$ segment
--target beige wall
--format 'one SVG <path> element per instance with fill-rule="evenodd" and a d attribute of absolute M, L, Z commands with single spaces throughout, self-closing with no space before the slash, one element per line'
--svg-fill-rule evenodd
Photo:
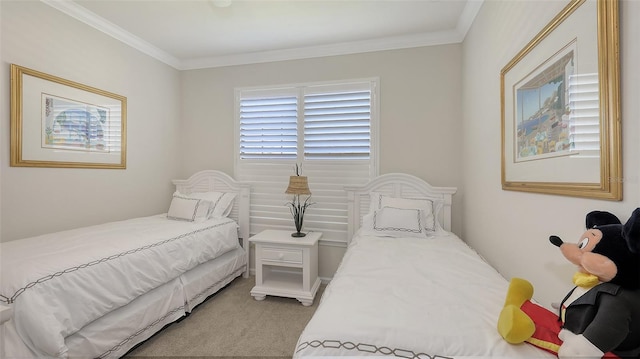
<path fill-rule="evenodd" d="M 1 242 L 80 226 L 164 212 L 168 206 L 172 188 L 170 180 L 178 174 L 178 168 L 180 104 L 180 72 L 135 50 L 124 44 L 38 1 L 24 1 L 16 2 L 0 1 L 1 22 L 0 103 L 0 162 Z M 9 126 L 10 120 L 9 97 L 10 90 L 9 69 L 11 62 L 19 65 L 128 97 L 128 153 L 126 170 L 86 169 L 25 168 L 9 167 Z"/>
<path fill-rule="evenodd" d="M 592 210 L 608 210 L 625 222 L 633 210 L 640 205 L 639 144 L 640 110 L 638 106 L 640 70 L 637 65 L 640 58 L 640 44 L 638 40 L 640 16 L 640 1 L 621 1 L 621 43 L 623 157 L 624 181 L 624 201 L 616 202 L 507 191 L 501 189 L 500 77 L 500 70 L 566 5 L 567 1 L 546 1 L 542 7 L 540 1 L 485 1 L 464 43 L 463 52 L 463 118 L 464 162 L 463 237 L 506 277 L 522 277 L 531 281 L 535 288 L 535 298 L 548 307 L 554 302 L 560 302 L 572 286 L 571 280 L 575 267 L 563 258 L 556 247 L 548 242 L 549 235 L 555 234 L 567 241 L 576 241 L 584 231 L 585 214 Z"/>

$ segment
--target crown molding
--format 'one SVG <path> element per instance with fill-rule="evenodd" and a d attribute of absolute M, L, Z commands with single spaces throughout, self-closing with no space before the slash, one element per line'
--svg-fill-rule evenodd
<path fill-rule="evenodd" d="M 370 40 L 339 43 L 327 45 L 228 55 L 203 58 L 181 60 L 123 29 L 70 0 L 39 0 L 42 2 L 112 37 L 178 70 L 188 70 L 249 64 L 302 59 L 401 49 L 457 43 L 462 42 L 471 26 L 484 0 L 468 0 L 455 30 L 390 37 Z"/>
<path fill-rule="evenodd" d="M 39 0 L 42 2 L 110 36 L 148 55 L 177 69 L 181 67 L 180 60 L 116 25 L 110 22 L 70 0 Z"/>
<path fill-rule="evenodd" d="M 460 34 L 455 31 L 446 31 L 448 32 L 429 33 L 406 36 L 389 37 L 364 41 L 348 42 L 319 46 L 315 46 L 276 50 L 206 58 L 185 60 L 182 64 L 182 69 L 188 70 L 195 69 L 217 67 L 292 60 L 342 55 L 420 47 L 455 43 L 459 43 L 461 39 Z"/>
<path fill-rule="evenodd" d="M 484 0 L 468 0 L 459 19 L 457 26 L 457 31 L 462 37 L 461 41 L 463 41 L 465 37 L 482 6 Z"/>

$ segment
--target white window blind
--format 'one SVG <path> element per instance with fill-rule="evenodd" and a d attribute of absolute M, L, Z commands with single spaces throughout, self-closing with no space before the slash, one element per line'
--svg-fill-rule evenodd
<path fill-rule="evenodd" d="M 336 89 L 327 89 L 323 92 L 317 88 L 311 88 L 304 96 L 304 159 L 344 159 L 365 160 L 370 158 L 371 144 L 371 90 L 366 88 Z"/>
<path fill-rule="evenodd" d="M 270 228 L 295 230 L 291 213 L 286 205 L 292 198 L 284 193 L 296 164 L 302 165 L 302 175 L 308 176 L 312 205 L 305 213 L 303 231 L 323 231 L 323 241 L 346 242 L 347 220 L 347 199 L 343 186 L 365 183 L 377 174 L 376 158 L 377 98 L 377 78 L 343 83 L 293 85 L 289 87 L 237 89 L 236 94 L 238 151 L 236 158 L 235 175 L 237 179 L 251 183 L 251 234 Z"/>
<path fill-rule="evenodd" d="M 239 108 L 240 128 L 240 159 L 295 159 L 297 155 L 297 134 L 298 100 L 294 90 L 291 94 L 281 93 L 268 94 L 260 91 L 252 93 L 248 92 L 245 96 L 240 98 Z"/>

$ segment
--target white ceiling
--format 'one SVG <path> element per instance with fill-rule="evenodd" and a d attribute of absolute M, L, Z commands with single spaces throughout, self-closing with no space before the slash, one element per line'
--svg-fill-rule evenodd
<path fill-rule="evenodd" d="M 45 3 L 138 49 L 178 69 L 191 69 L 346 54 L 462 42 L 483 0 L 40 0 Z"/>

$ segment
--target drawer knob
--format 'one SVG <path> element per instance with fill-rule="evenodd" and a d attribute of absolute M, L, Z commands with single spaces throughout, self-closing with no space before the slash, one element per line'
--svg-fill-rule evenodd
<path fill-rule="evenodd" d="M 278 259 L 282 260 L 283 258 L 284 260 L 284 254 L 283 253 L 279 253 L 278 255 Z"/>

